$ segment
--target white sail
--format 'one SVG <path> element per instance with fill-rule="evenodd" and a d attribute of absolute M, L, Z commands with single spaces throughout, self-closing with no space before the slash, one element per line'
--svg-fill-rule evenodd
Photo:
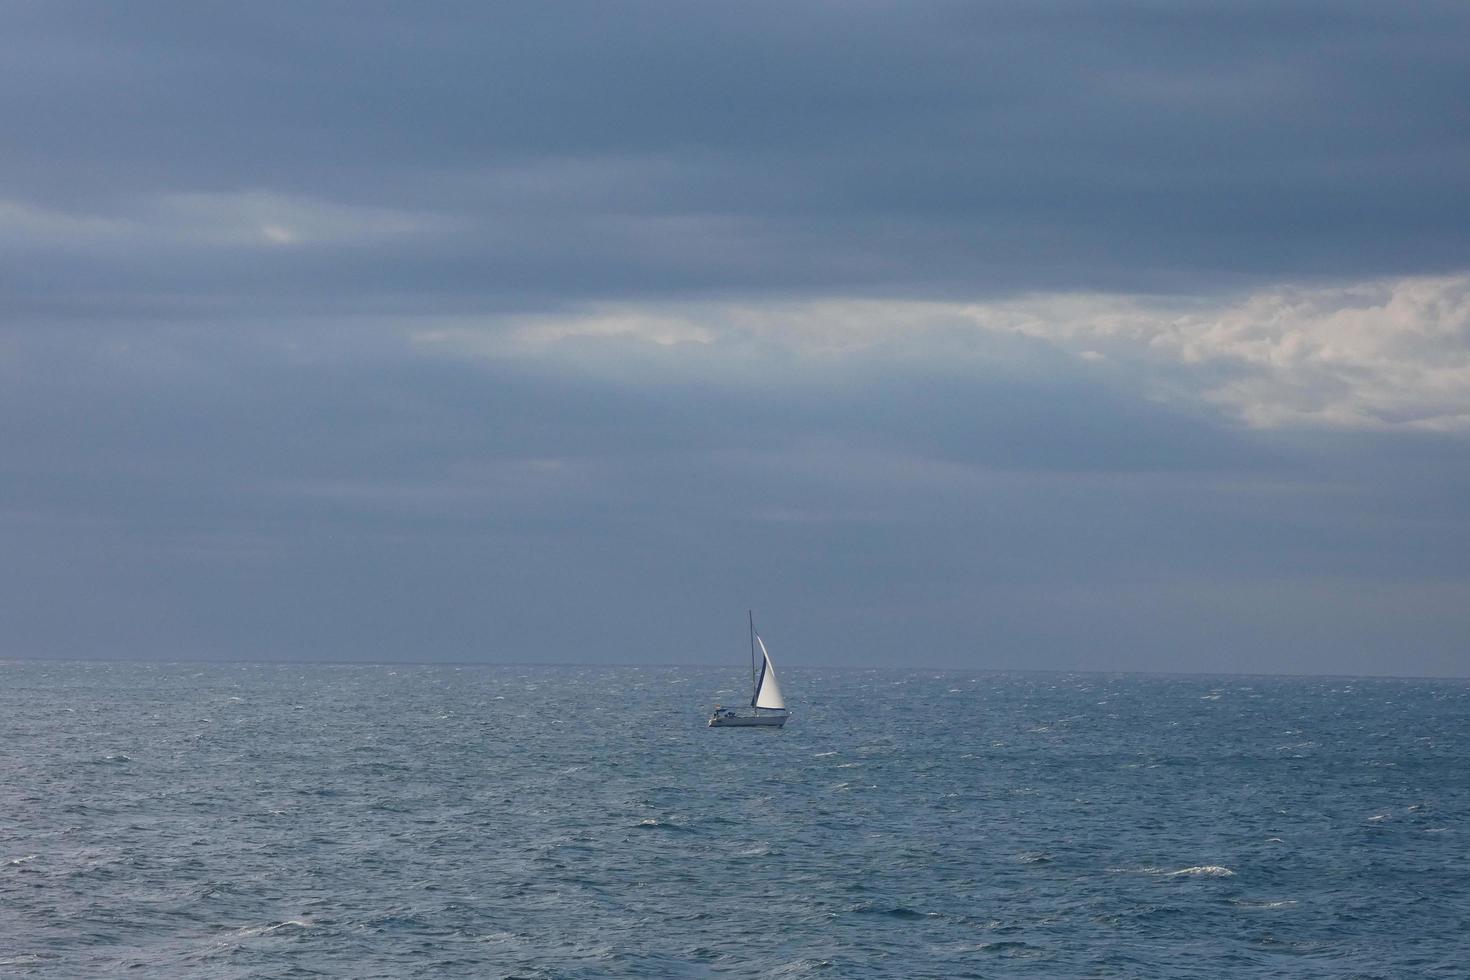
<path fill-rule="evenodd" d="M 761 709 L 785 709 L 785 702 L 777 681 L 772 661 L 761 638 L 757 635 L 756 640 L 759 645 L 764 659 L 760 676 L 753 701 L 754 707 Z"/>
<path fill-rule="evenodd" d="M 763 641 L 755 631 L 753 615 L 749 615 L 753 687 L 750 703 L 752 711 L 744 713 L 717 704 L 708 722 L 708 727 L 758 727 L 778 729 L 784 726 L 790 716 L 785 707 L 785 702 L 777 681 L 774 666 Z M 758 643 L 762 655 L 757 673 L 755 651 Z"/>

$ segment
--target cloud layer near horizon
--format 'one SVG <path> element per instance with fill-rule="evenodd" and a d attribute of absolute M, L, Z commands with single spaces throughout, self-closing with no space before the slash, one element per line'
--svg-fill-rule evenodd
<path fill-rule="evenodd" d="M 903 645 L 942 665 L 1464 673 L 1470 623 L 1466 449 L 1470 396 L 1470 15 L 1461 5 L 841 4 L 795 2 L 724 9 L 660 3 L 447 5 L 427 14 L 393 6 L 28 5 L 3 14 L 0 156 L 0 517 L 10 653 L 718 661 L 731 608 L 768 607 L 810 661 L 885 663 Z"/>

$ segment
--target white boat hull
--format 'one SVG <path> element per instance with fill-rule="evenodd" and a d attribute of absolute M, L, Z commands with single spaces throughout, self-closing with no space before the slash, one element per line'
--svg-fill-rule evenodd
<path fill-rule="evenodd" d="M 738 715 L 730 716 L 723 713 L 717 713 L 709 718 L 708 727 L 780 727 L 784 725 L 790 715 L 786 711 L 781 713 L 748 715 Z"/>

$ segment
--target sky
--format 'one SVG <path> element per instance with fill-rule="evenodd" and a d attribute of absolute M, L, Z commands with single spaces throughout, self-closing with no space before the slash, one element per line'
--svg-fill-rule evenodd
<path fill-rule="evenodd" d="M 3 3 L 0 19 L 0 657 L 744 664 L 749 608 L 780 665 L 1470 676 L 1470 8 L 1460 2 L 875 2 L 191 3 Z"/>

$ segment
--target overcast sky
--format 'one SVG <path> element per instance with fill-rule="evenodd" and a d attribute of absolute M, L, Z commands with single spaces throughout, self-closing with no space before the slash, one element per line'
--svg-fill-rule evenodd
<path fill-rule="evenodd" d="M 4 3 L 0 21 L 0 656 L 744 663 L 746 609 L 753 607 L 778 664 L 1470 675 L 1470 7 L 1462 3 L 674 2 L 395 4 Z"/>

